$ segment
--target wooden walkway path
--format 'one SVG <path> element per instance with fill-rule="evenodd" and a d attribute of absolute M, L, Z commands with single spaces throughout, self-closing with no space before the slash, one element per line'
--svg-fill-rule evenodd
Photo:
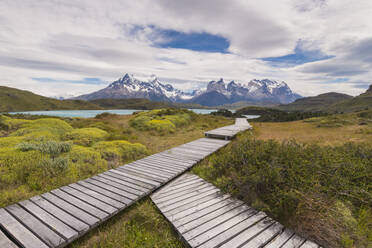
<path fill-rule="evenodd" d="M 205 136 L 209 138 L 216 138 L 228 140 L 233 138 L 238 133 L 252 128 L 245 118 L 236 118 L 236 121 L 234 125 L 231 125 L 219 128 L 209 131 L 205 132 Z"/>
<path fill-rule="evenodd" d="M 184 240 L 190 247 L 207 248 L 219 247 L 222 248 L 233 248 L 237 247 L 248 248 L 257 248 L 261 247 L 270 248 L 318 248 L 321 247 L 309 240 L 304 239 L 290 230 L 285 228 L 279 223 L 271 219 L 263 212 L 257 211 L 248 206 L 241 201 L 233 198 L 230 195 L 221 193 L 219 189 L 195 175 L 186 173 L 160 189 L 151 195 L 151 198 L 163 214 L 172 224 Z"/>
<path fill-rule="evenodd" d="M 0 209 L 0 248 L 17 247 L 34 248 L 63 247 L 106 220 L 166 183 L 189 169 L 199 161 L 226 145 L 231 141 L 202 138 L 147 157 L 78 182 L 51 191 L 46 193 L 4 208 Z M 243 121 L 240 119 L 237 131 L 241 128 Z"/>

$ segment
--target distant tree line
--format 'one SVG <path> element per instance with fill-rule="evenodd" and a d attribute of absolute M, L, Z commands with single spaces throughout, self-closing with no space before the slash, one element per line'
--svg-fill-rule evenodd
<path fill-rule="evenodd" d="M 234 113 L 229 110 L 225 109 L 220 109 L 210 114 L 214 115 L 237 118 L 240 117 L 244 117 L 244 115 L 258 115 L 261 117 L 254 119 L 249 120 L 252 122 L 286 122 L 306 119 L 314 117 L 317 117 L 329 115 L 328 113 L 320 112 L 299 112 L 301 111 L 288 112 L 276 109 L 271 108 L 259 107 L 246 107 L 238 110 Z"/>

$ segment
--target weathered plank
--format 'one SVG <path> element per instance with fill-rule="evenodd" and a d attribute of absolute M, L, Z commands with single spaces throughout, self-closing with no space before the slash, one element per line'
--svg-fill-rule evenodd
<path fill-rule="evenodd" d="M 69 203 L 50 193 L 46 193 L 42 195 L 42 197 L 52 203 L 56 206 L 72 216 L 73 216 L 77 219 L 82 221 L 82 222 L 87 224 L 91 227 L 95 226 L 99 223 L 100 219 L 91 215 L 84 211 Z"/>
<path fill-rule="evenodd" d="M 129 199 L 123 196 L 110 191 L 95 185 L 84 181 L 80 181 L 76 183 L 92 190 L 97 192 L 105 196 L 113 199 L 120 202 L 125 204 L 126 205 L 127 205 L 133 202 Z"/>
<path fill-rule="evenodd" d="M 224 243 L 228 240 L 234 237 L 238 234 L 240 234 L 236 240 L 243 240 L 242 243 L 250 238 L 247 237 L 253 237 L 262 231 L 273 223 L 273 220 L 268 220 L 262 219 L 266 216 L 261 213 L 254 215 L 255 212 L 251 212 L 252 215 L 248 215 L 244 213 L 234 217 L 223 223 L 221 223 L 212 229 L 196 238 L 190 240 L 190 242 L 200 246 L 205 248 L 218 246 Z M 224 247 L 235 247 L 238 245 L 232 245 L 230 244 Z M 245 234 L 241 235 L 243 231 Z"/>
<path fill-rule="evenodd" d="M 245 118 L 237 118 L 236 121 L 235 125 L 226 126 L 221 128 L 219 128 L 205 132 L 205 136 L 208 137 L 216 138 L 229 139 L 233 138 L 236 134 L 242 131 L 244 131 L 251 128 L 251 127 Z"/>
<path fill-rule="evenodd" d="M 130 200 L 134 200 L 138 198 L 139 196 L 135 194 L 125 191 L 116 187 L 109 185 L 111 184 L 104 183 L 93 178 L 89 178 L 89 179 L 84 180 L 84 182 L 89 183 L 104 189 L 108 191 L 112 192 L 125 197 L 126 198 Z"/>
<path fill-rule="evenodd" d="M 120 202 L 88 188 L 78 184 L 70 184 L 69 186 L 60 188 L 62 190 L 67 193 L 68 193 L 85 202 L 91 204 L 95 206 L 101 210 L 111 215 L 115 214 L 120 210 L 118 209 L 122 209 L 127 205 L 125 204 Z"/>
<path fill-rule="evenodd" d="M 104 176 L 95 176 L 90 179 L 93 179 L 117 188 L 132 194 L 138 197 L 144 195 L 145 192 L 138 190 L 121 183 L 120 181 L 114 178 L 108 178 Z"/>
<path fill-rule="evenodd" d="M 109 214 L 97 208 L 93 205 L 87 203 L 59 189 L 58 189 L 51 191 L 51 193 L 65 201 L 73 205 L 78 208 L 82 209 L 83 210 L 102 221 L 106 219 L 110 216 Z"/>
<path fill-rule="evenodd" d="M 52 247 L 60 247 L 67 242 L 60 236 L 43 223 L 21 207 L 17 204 L 6 207 L 6 210 L 10 213 L 21 223 L 37 236 L 41 240 L 46 244 Z"/>
<path fill-rule="evenodd" d="M 22 224 L 18 221 L 12 216 L 4 209 L 0 209 L 0 225 L 19 243 L 24 247 L 29 248 L 48 248 L 48 246 L 31 232 Z"/>
<path fill-rule="evenodd" d="M 301 237 L 296 234 L 295 234 L 281 247 L 286 248 L 297 248 L 301 246 L 305 241 L 305 239 Z"/>
<path fill-rule="evenodd" d="M 0 230 L 0 247 L 3 248 L 18 248 L 18 246 L 12 241 Z"/>
<path fill-rule="evenodd" d="M 282 247 L 282 245 L 286 243 L 294 234 L 294 233 L 292 230 L 288 229 L 284 229 L 280 234 L 273 238 L 273 240 L 266 245 L 265 248 L 273 248 Z"/>
<path fill-rule="evenodd" d="M 28 200 L 23 201 L 18 203 L 29 212 L 31 213 L 44 223 L 61 236 L 69 242 L 78 237 L 78 232 L 55 217 L 29 200 Z"/>
<path fill-rule="evenodd" d="M 116 169 L 113 169 L 108 171 L 119 174 L 124 176 L 128 178 L 134 179 L 141 182 L 151 185 L 153 188 L 158 187 L 161 185 L 158 181 L 155 181 L 151 179 L 146 178 L 141 175 L 136 174 L 127 172 L 128 171 Z"/>
<path fill-rule="evenodd" d="M 275 223 L 263 231 L 255 237 L 248 240 L 242 247 L 246 248 L 255 247 L 262 247 L 275 237 L 283 230 L 283 226 L 279 223 L 275 222 L 277 223 Z M 248 237 L 244 237 L 245 239 Z"/>
<path fill-rule="evenodd" d="M 31 201 L 49 213 L 65 223 L 71 227 L 79 233 L 83 233 L 89 230 L 89 225 L 80 220 L 54 205 L 40 196 L 35 196 L 30 199 Z"/>

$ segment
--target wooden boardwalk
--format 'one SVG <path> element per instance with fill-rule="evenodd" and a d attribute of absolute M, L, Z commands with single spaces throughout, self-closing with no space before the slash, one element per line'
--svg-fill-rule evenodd
<path fill-rule="evenodd" d="M 172 224 L 183 239 L 190 247 L 207 248 L 219 247 L 222 248 L 233 248 L 237 247 L 252 248 L 277 248 L 281 247 L 286 248 L 317 248 L 321 247 L 309 240 L 304 239 L 290 230 L 285 228 L 279 223 L 270 218 L 264 213 L 253 209 L 239 200 L 235 199 L 229 195 L 221 193 L 219 189 L 195 175 L 186 173 L 160 189 L 151 195 L 151 198 L 163 214 Z"/>
<path fill-rule="evenodd" d="M 209 131 L 205 132 L 205 136 L 209 138 L 215 138 L 228 140 L 233 138 L 238 133 L 252 128 L 245 118 L 236 118 L 235 124 L 219 128 Z"/>
<path fill-rule="evenodd" d="M 129 206 L 140 199 L 184 172 L 201 160 L 231 142 L 223 140 L 202 138 L 159 153 L 158 153 L 78 182 L 68 185 L 4 208 L 0 209 L 0 248 L 14 247 L 39 248 L 63 247 L 106 220 Z M 237 130 L 242 130 L 243 123 L 241 119 Z"/>

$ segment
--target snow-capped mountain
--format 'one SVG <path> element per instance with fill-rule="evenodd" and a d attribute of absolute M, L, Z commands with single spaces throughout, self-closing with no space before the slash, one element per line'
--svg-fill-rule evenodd
<path fill-rule="evenodd" d="M 286 103 L 290 103 L 301 97 L 300 95 L 294 93 L 285 82 L 279 82 L 267 79 L 261 80 L 254 79 L 247 83 L 247 85 L 243 85 L 232 81 L 226 84 L 222 78 L 218 81 L 210 81 L 205 92 L 193 98 L 193 102 L 209 106 L 215 106 L 216 100 L 211 99 L 211 97 L 218 99 L 219 105 L 235 103 L 241 101 L 253 102 L 272 103 L 274 104 L 279 103 L 283 104 Z M 212 103 L 207 105 L 206 97 Z"/>
<path fill-rule="evenodd" d="M 175 102 L 184 100 L 188 100 L 192 98 L 192 94 L 185 93 L 179 90 L 174 88 L 171 84 L 164 84 L 159 81 L 156 77 L 151 79 L 147 81 L 141 81 L 128 74 L 123 77 L 112 83 L 107 87 L 101 90 L 88 94 L 77 97 L 79 99 L 89 100 L 107 98 L 121 99 L 126 98 L 144 98 L 149 99 L 155 101 L 170 101 Z"/>
<path fill-rule="evenodd" d="M 232 81 L 226 84 L 223 79 L 209 82 L 206 89 L 195 90 L 191 93 L 186 93 L 180 90 L 176 89 L 170 84 L 161 83 L 155 76 L 145 81 L 139 80 L 128 74 L 125 76 L 112 83 L 107 87 L 101 90 L 88 94 L 77 97 L 77 99 L 89 100 L 107 98 L 144 98 L 156 101 L 164 101 L 190 103 L 196 103 L 207 106 L 216 106 L 225 104 L 229 104 L 241 101 L 263 103 L 284 104 L 292 102 L 301 97 L 297 94 L 293 93 L 285 82 L 279 82 L 267 79 L 261 80 L 253 79 L 245 85 Z"/>

